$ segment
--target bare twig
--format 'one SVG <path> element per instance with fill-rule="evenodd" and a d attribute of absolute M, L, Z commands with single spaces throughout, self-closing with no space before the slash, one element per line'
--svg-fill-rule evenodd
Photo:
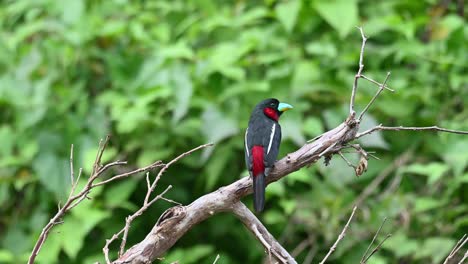
<path fill-rule="evenodd" d="M 376 131 L 386 130 L 393 131 L 407 130 L 416 131 L 432 131 L 445 132 L 457 134 L 461 134 L 468 135 L 468 131 L 455 130 L 443 128 L 437 127 L 439 126 L 419 127 L 408 127 L 400 126 L 396 127 L 382 126 L 382 124 L 379 124 L 378 126 L 357 134 L 355 139 L 357 139 L 368 134 L 372 133 Z"/>
<path fill-rule="evenodd" d="M 356 166 L 351 163 L 343 154 L 341 151 L 338 151 L 339 156 L 346 162 L 348 166 L 353 167 L 351 168 L 356 169 Z"/>
<path fill-rule="evenodd" d="M 74 194 L 79 182 L 82 172 L 81 167 L 75 180 L 74 176 L 73 157 L 74 148 L 71 144 L 70 157 L 70 167 L 71 189 L 66 202 L 61 206 L 59 205 L 57 213 L 53 216 L 42 230 L 29 258 L 28 264 L 33 264 L 43 244 L 47 238 L 52 228 L 56 225 L 62 223 L 61 218 L 69 211 L 86 198 L 89 198 L 89 194 L 93 188 L 103 184 L 94 184 L 94 181 L 97 179 L 109 169 L 114 166 L 125 164 L 125 162 L 118 161 L 109 163 L 103 166 L 100 165 L 103 153 L 109 141 L 109 136 L 107 136 L 105 140 L 101 140 L 93 167 L 93 172 L 87 181 L 85 185 L 78 194 Z M 125 173 L 125 176 L 117 175 L 119 178 L 135 174 L 136 173 L 143 172 L 152 169 L 160 165 L 160 163 L 153 163 L 153 164 L 144 168 L 131 171 L 132 172 Z M 113 177 L 106 182 L 110 182 Z"/>
<path fill-rule="evenodd" d="M 326 255 L 320 263 L 320 264 L 324 264 L 330 255 L 335 251 L 338 244 L 345 236 L 346 232 L 353 217 L 357 208 L 357 206 L 355 206 L 347 222 L 342 231 L 335 242 L 330 249 Z"/>
<path fill-rule="evenodd" d="M 378 86 L 383 86 L 384 88 L 385 89 L 391 92 L 394 92 L 394 90 L 385 85 L 383 85 L 376 81 L 362 74 L 361 77 L 362 78 L 372 83 L 377 85 Z"/>
<path fill-rule="evenodd" d="M 379 250 L 380 250 L 381 247 L 386 240 L 392 236 L 392 234 L 387 234 L 385 238 L 375 247 L 363 263 L 367 263 L 367 262 L 370 258 L 371 257 Z"/>
<path fill-rule="evenodd" d="M 127 216 L 124 227 L 110 238 L 106 240 L 106 244 L 103 248 L 103 252 L 105 256 L 106 263 L 111 263 L 109 256 L 109 247 L 112 242 L 119 238 L 120 235 L 122 235 L 122 240 L 120 245 L 119 256 L 120 256 L 124 253 L 129 230 L 131 224 L 136 218 L 144 213 L 152 204 L 158 200 L 163 200 L 180 205 L 180 204 L 172 200 L 165 198 L 164 195 L 173 187 L 170 185 L 161 193 L 155 197 L 151 198 L 151 196 L 156 188 L 159 180 L 163 173 L 173 164 L 184 157 L 196 151 L 206 147 L 214 145 L 210 143 L 199 146 L 181 154 L 166 164 L 162 165 L 162 162 L 157 163 L 159 166 L 163 166 L 162 168 L 158 173 L 153 182 L 151 182 L 148 172 L 146 175 L 147 192 L 142 206 L 135 212 L 131 215 Z M 111 178 L 96 185 L 102 185 L 103 183 L 107 183 L 115 179 L 125 177 L 129 173 L 122 173 L 124 174 L 117 175 Z M 142 171 L 144 169 L 134 170 L 137 171 Z"/>
<path fill-rule="evenodd" d="M 92 186 L 93 188 L 99 186 L 107 184 L 113 181 L 133 175 L 143 172 L 149 171 L 156 168 L 164 166 L 164 164 L 160 161 L 156 161 L 148 166 L 127 172 L 116 175 L 106 180 L 96 183 L 95 182 Z M 127 163 L 123 161 L 118 161 L 105 165 L 102 169 L 109 167 L 111 167 L 117 165 L 123 165 Z"/>
<path fill-rule="evenodd" d="M 355 76 L 351 95 L 350 102 L 350 107 L 349 112 L 351 116 L 355 115 L 354 105 L 355 101 L 355 98 L 358 86 L 358 82 L 359 78 L 361 78 L 364 67 L 363 61 L 365 44 L 366 44 L 367 38 L 364 34 L 363 28 L 362 27 L 358 27 L 359 30 L 361 34 L 362 41 L 359 59 L 359 68 L 357 73 Z"/>
<path fill-rule="evenodd" d="M 220 257 L 220 256 L 218 253 L 213 263 L 214 264 L 216 264 Z"/>
<path fill-rule="evenodd" d="M 359 121 L 361 121 L 363 116 L 368 110 L 369 108 L 374 102 L 380 94 L 384 89 L 388 80 L 389 76 L 390 76 L 390 72 L 388 72 L 384 81 L 382 84 L 383 85 L 380 85 L 378 90 L 371 100 L 366 106 L 362 112 L 359 115 L 357 119 Z"/>
<path fill-rule="evenodd" d="M 73 160 L 73 156 L 74 146 L 75 145 L 71 144 L 70 157 L 70 171 L 71 183 L 72 187 L 74 184 L 74 173 Z M 72 195 L 72 192 L 71 193 Z"/>
<path fill-rule="evenodd" d="M 123 253 L 124 252 L 130 226 L 134 219 L 141 215 L 156 201 L 160 199 L 172 188 L 172 185 L 169 185 L 164 191 L 152 199 L 150 202 L 146 203 L 138 210 L 133 214 L 127 217 L 125 222 L 125 226 L 123 229 L 122 241 L 120 247 L 119 255 L 122 255 Z"/>
<path fill-rule="evenodd" d="M 467 234 L 464 234 L 462 238 L 458 241 L 445 260 L 443 263 L 444 264 L 448 264 L 449 262 L 456 254 L 465 244 L 468 240 L 468 238 Z M 467 258 L 468 254 L 468 249 L 467 251 L 462 259 L 459 263 L 464 263 L 463 261 Z"/>
<path fill-rule="evenodd" d="M 178 156 L 165 165 L 164 166 L 159 172 L 157 175 L 145 197 L 144 204 L 148 204 L 151 194 L 154 190 L 156 187 L 159 180 L 162 175 L 170 166 L 184 157 L 191 154 L 196 151 L 207 147 L 213 146 L 212 142 L 207 144 L 204 144 L 192 149 L 189 151 L 183 153 Z"/>
<path fill-rule="evenodd" d="M 373 249 L 371 253 L 367 256 L 368 252 L 370 249 L 381 230 L 387 219 L 386 216 L 377 231 L 368 247 L 363 256 L 361 259 L 360 264 L 364 264 L 367 263 L 367 262 L 373 254 L 374 254 L 380 249 L 382 244 L 392 235 L 390 234 L 389 234 Z"/>
<path fill-rule="evenodd" d="M 468 250 L 467 250 L 464 255 L 462 259 L 458 262 L 458 264 L 462 264 L 467 263 L 464 261 L 468 259 Z"/>
<path fill-rule="evenodd" d="M 93 175 L 99 170 L 102 157 L 103 154 L 106 148 L 110 138 L 110 135 L 107 135 L 104 141 L 101 138 L 99 145 L 98 151 L 96 157 L 93 167 L 93 170 L 92 175 Z"/>

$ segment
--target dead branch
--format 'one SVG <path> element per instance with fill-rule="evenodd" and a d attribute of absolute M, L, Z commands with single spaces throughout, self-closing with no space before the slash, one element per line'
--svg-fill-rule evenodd
<path fill-rule="evenodd" d="M 105 165 L 101 165 L 101 161 L 103 153 L 109 141 L 109 136 L 107 136 L 105 140 L 100 141 L 99 147 L 93 167 L 93 171 L 86 184 L 78 194 L 74 195 L 82 173 L 82 168 L 80 168 L 77 178 L 75 180 L 75 174 L 73 164 L 73 145 L 71 145 L 70 156 L 70 167 L 71 189 L 67 201 L 61 206 L 59 205 L 57 213 L 53 216 L 42 230 L 29 258 L 28 264 L 33 264 L 36 258 L 48 236 L 52 228 L 56 225 L 62 223 L 63 216 L 80 203 L 83 199 L 87 198 L 93 188 L 103 184 L 93 183 L 113 166 L 122 165 L 127 163 L 123 161 L 117 161 L 109 163 Z M 148 166 L 128 172 L 113 176 L 104 182 L 108 182 L 133 175 L 141 172 L 145 172 L 163 166 L 162 161 L 156 161 Z"/>
<path fill-rule="evenodd" d="M 269 232 L 256 216 L 241 202 L 237 202 L 231 207 L 232 211 L 243 223 L 246 228 L 259 240 L 266 250 L 267 253 L 272 255 L 280 263 L 286 263 L 290 264 L 297 263 L 294 259 L 276 240 Z"/>
<path fill-rule="evenodd" d="M 149 172 L 146 174 L 147 192 L 142 206 L 135 212 L 127 217 L 125 221 L 125 225 L 120 231 L 115 234 L 109 239 L 107 239 L 103 251 L 106 261 L 109 264 L 111 263 L 109 256 L 109 245 L 114 241 L 122 234 L 122 239 L 119 252 L 120 257 L 124 252 L 129 231 L 131 223 L 139 216 L 141 216 L 152 204 L 160 199 L 164 199 L 164 194 L 172 188 L 171 184 L 161 193 L 152 199 L 151 197 L 162 175 L 170 166 L 184 157 L 196 151 L 209 146 L 211 146 L 214 144 L 204 144 L 190 150 L 181 154 L 166 164 L 162 168 L 157 175 L 152 183 L 149 177 Z M 172 200 L 166 199 L 172 202 Z"/>

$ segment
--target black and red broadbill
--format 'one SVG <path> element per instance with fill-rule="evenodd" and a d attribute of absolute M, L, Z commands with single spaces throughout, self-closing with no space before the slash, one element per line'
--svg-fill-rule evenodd
<path fill-rule="evenodd" d="M 245 133 L 245 157 L 247 168 L 253 181 L 254 203 L 255 212 L 260 212 L 264 209 L 265 195 L 265 177 L 267 177 L 275 162 L 278 154 L 281 138 L 281 128 L 278 122 L 279 118 L 283 112 L 293 108 L 290 104 L 280 103 L 277 99 L 271 98 L 262 101 L 256 105 L 251 115 L 248 126 Z"/>

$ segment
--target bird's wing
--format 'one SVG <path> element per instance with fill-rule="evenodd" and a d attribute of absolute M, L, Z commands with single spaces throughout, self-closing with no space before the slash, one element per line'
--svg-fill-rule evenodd
<path fill-rule="evenodd" d="M 279 152 L 279 148 L 281 140 L 281 127 L 278 123 L 274 122 L 273 122 L 269 131 L 267 139 L 268 140 L 264 150 L 265 152 L 264 159 L 265 167 L 269 168 L 273 167 L 273 166 L 276 161 Z"/>
<path fill-rule="evenodd" d="M 247 167 L 249 172 L 253 171 L 252 170 L 252 158 L 251 156 L 252 142 L 248 142 L 248 140 L 249 126 L 246 130 L 244 138 L 244 147 L 245 157 L 246 167 Z"/>

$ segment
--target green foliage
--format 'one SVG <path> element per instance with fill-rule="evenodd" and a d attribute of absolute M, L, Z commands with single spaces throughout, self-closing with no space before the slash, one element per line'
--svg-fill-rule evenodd
<path fill-rule="evenodd" d="M 280 156 L 294 150 L 307 140 L 340 123 L 346 116 L 352 82 L 356 72 L 361 40 L 355 26 L 362 25 L 369 38 L 365 55 L 365 75 L 382 81 L 388 70 L 392 72 L 389 84 L 396 92 L 384 92 L 363 121 L 362 130 L 377 124 L 416 126 L 438 125 L 454 129 L 468 130 L 468 77 L 466 73 L 468 26 L 454 0 L 444 7 L 433 1 L 283 0 L 245 1 L 175 0 L 171 1 L 7 0 L 0 4 L 0 230 L 0 263 L 24 263 L 41 230 L 70 190 L 69 159 L 70 144 L 75 148 L 75 170 L 83 166 L 82 180 L 89 176 L 99 140 L 111 133 L 112 138 L 104 160 L 127 160 L 133 166 L 145 166 L 158 159 L 166 161 L 200 143 L 215 142 L 214 147 L 187 157 L 169 169 L 159 184 L 158 192 L 170 183 L 174 187 L 167 196 L 186 205 L 201 195 L 244 176 L 243 133 L 253 106 L 263 98 L 276 97 L 296 107 L 282 117 L 283 139 Z M 361 140 L 362 145 L 376 153 L 382 160 L 369 160 L 369 170 L 359 178 L 336 156 L 328 168 L 321 163 L 303 169 L 268 187 L 266 210 L 260 218 L 289 251 L 309 238 L 313 247 L 299 253 L 297 262 L 303 262 L 309 250 L 317 250 L 316 260 L 323 257 L 340 231 L 355 200 L 366 186 L 408 148 L 414 151 L 408 163 L 399 167 L 364 201 L 346 237 L 332 256 L 331 263 L 344 263 L 359 260 L 384 217 L 390 218 L 382 233 L 394 233 L 373 259 L 374 263 L 440 263 L 467 227 L 468 137 L 428 132 L 387 132 L 373 134 Z M 104 260 L 101 253 L 106 239 L 122 227 L 125 218 L 141 203 L 146 186 L 143 174 L 93 191 L 90 200 L 75 208 L 51 234 L 39 256 L 39 263 L 87 263 Z M 183 263 L 212 263 L 218 253 L 221 263 L 258 263 L 264 255 L 261 247 L 235 218 L 219 215 L 197 226 L 179 241 L 161 263 L 179 259 Z M 170 205 L 161 200 L 131 226 L 129 244 L 137 242 L 149 232 L 157 217 Z M 356 103 L 361 110 L 378 88 L 361 79 Z M 353 154 L 346 154 L 350 160 L 357 161 Z"/>

